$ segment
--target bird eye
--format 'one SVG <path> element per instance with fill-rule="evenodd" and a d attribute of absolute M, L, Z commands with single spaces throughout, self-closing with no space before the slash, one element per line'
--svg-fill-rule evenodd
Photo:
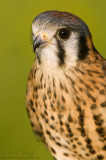
<path fill-rule="evenodd" d="M 58 34 L 61 39 L 68 39 L 70 35 L 70 30 L 66 28 L 63 28 L 59 30 Z"/>

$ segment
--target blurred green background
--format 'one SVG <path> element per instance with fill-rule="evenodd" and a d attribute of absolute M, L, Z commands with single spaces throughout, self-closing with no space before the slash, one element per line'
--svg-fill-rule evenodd
<path fill-rule="evenodd" d="M 82 18 L 88 25 L 90 29 L 93 36 L 94 43 L 97 49 L 105 58 L 106 56 L 106 11 L 106 0 L 73 0 L 75 1 L 69 0 L 52 0 L 54 1 L 46 0 L 13 0 L 0 0 L 0 159 L 3 159 L 4 155 L 8 157 L 7 160 L 11 159 L 9 157 L 20 156 L 26 157 L 24 156 L 30 157 L 34 155 L 34 159 L 43 160 L 53 160 L 50 154 L 39 138 L 35 137 L 32 131 L 26 111 L 25 106 L 25 99 L 26 85 L 28 73 L 32 65 L 35 56 L 32 49 L 31 38 L 31 23 L 35 16 L 44 11 L 49 10 L 56 10 L 67 11 L 75 14 Z M 20 159 L 25 159 L 24 157 Z M 26 158 L 29 160 L 31 158 Z"/>

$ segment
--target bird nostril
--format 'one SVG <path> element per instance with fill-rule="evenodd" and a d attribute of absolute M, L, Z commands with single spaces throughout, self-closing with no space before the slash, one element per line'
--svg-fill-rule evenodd
<path fill-rule="evenodd" d="M 49 42 L 46 40 L 46 35 L 44 34 L 42 35 L 37 35 L 33 43 L 33 49 L 35 53 L 36 49 L 37 48 L 39 48 L 42 44 L 42 46 L 47 43 Z"/>
<path fill-rule="evenodd" d="M 43 35 L 43 39 L 47 38 L 45 37 L 47 36 Z"/>

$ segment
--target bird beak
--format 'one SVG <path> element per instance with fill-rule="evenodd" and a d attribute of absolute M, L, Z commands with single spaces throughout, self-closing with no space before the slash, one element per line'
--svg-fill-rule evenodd
<path fill-rule="evenodd" d="M 35 39 L 34 38 L 33 47 L 34 52 L 37 50 L 35 49 L 41 46 L 43 47 L 44 45 L 48 43 L 49 42 L 45 39 L 45 35 L 44 34 L 41 38 L 41 35 L 37 35 Z"/>

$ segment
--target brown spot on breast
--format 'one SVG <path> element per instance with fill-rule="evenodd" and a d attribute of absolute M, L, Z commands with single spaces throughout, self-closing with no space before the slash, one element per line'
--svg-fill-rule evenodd
<path fill-rule="evenodd" d="M 104 61 L 102 65 L 102 67 L 105 77 L 106 75 L 106 61 Z"/>
<path fill-rule="evenodd" d="M 101 105 L 102 107 L 106 107 L 106 102 L 105 100 L 102 104 L 101 102 Z"/>
<path fill-rule="evenodd" d="M 65 85 L 65 93 L 68 93 L 69 92 L 67 88 L 66 87 Z"/>
<path fill-rule="evenodd" d="M 69 122 L 73 122 L 73 120 L 70 114 L 68 116 L 68 120 Z"/>
<path fill-rule="evenodd" d="M 46 133 L 49 135 L 51 135 L 50 131 L 46 130 Z"/>
<path fill-rule="evenodd" d="M 54 98 L 56 98 L 57 97 L 56 92 L 55 90 L 54 92 Z"/>
<path fill-rule="evenodd" d="M 103 89 L 98 92 L 102 95 L 105 95 L 106 93 L 104 89 Z"/>
<path fill-rule="evenodd" d="M 103 123 L 104 122 L 102 118 L 101 120 L 101 114 L 97 114 L 99 115 L 93 115 L 94 121 L 95 119 L 95 124 L 99 126 L 101 126 Z"/>
<path fill-rule="evenodd" d="M 51 107 L 53 111 L 55 111 L 55 107 L 54 107 L 53 103 L 51 103 Z"/>
<path fill-rule="evenodd" d="M 30 98 L 29 104 L 27 105 L 32 106 L 33 106 L 33 102 Z"/>
<path fill-rule="evenodd" d="M 50 121 L 46 118 L 45 117 L 45 122 L 48 123 Z"/>
<path fill-rule="evenodd" d="M 59 123 L 60 121 L 60 125 L 63 125 L 63 123 L 60 119 Z"/>
<path fill-rule="evenodd" d="M 91 107 L 92 111 L 93 110 L 97 108 L 97 105 L 96 104 L 92 104 Z"/>
<path fill-rule="evenodd" d="M 56 152 L 51 146 L 51 149 L 52 153 L 56 154 Z"/>
<path fill-rule="evenodd" d="M 54 116 L 51 116 L 51 119 L 54 120 L 55 120 Z"/>
<path fill-rule="evenodd" d="M 62 83 L 60 81 L 60 89 L 63 90 L 64 88 Z"/>
<path fill-rule="evenodd" d="M 48 114 L 46 110 L 44 110 L 44 113 L 47 117 L 48 115 Z"/>
<path fill-rule="evenodd" d="M 87 96 L 94 102 L 96 102 L 96 98 L 94 97 L 87 91 Z"/>
<path fill-rule="evenodd" d="M 97 159 L 99 160 L 103 160 L 105 158 L 101 155 L 97 155 Z"/>
<path fill-rule="evenodd" d="M 62 145 L 62 144 L 58 142 L 54 142 L 57 143 L 55 144 L 61 147 Z"/>
<path fill-rule="evenodd" d="M 89 79 L 89 80 L 92 84 L 96 84 L 96 81 L 92 79 Z"/>
<path fill-rule="evenodd" d="M 65 99 L 63 95 L 62 95 L 61 99 L 64 104 L 66 100 Z"/>
<path fill-rule="evenodd" d="M 104 129 L 105 128 L 99 127 L 101 128 L 96 128 L 97 133 L 98 131 L 99 136 L 104 137 L 105 136 Z"/>
<path fill-rule="evenodd" d="M 101 149 L 104 150 L 106 151 L 106 145 Z"/>
<path fill-rule="evenodd" d="M 69 154 L 68 153 L 64 153 L 64 156 L 69 157 Z"/>

